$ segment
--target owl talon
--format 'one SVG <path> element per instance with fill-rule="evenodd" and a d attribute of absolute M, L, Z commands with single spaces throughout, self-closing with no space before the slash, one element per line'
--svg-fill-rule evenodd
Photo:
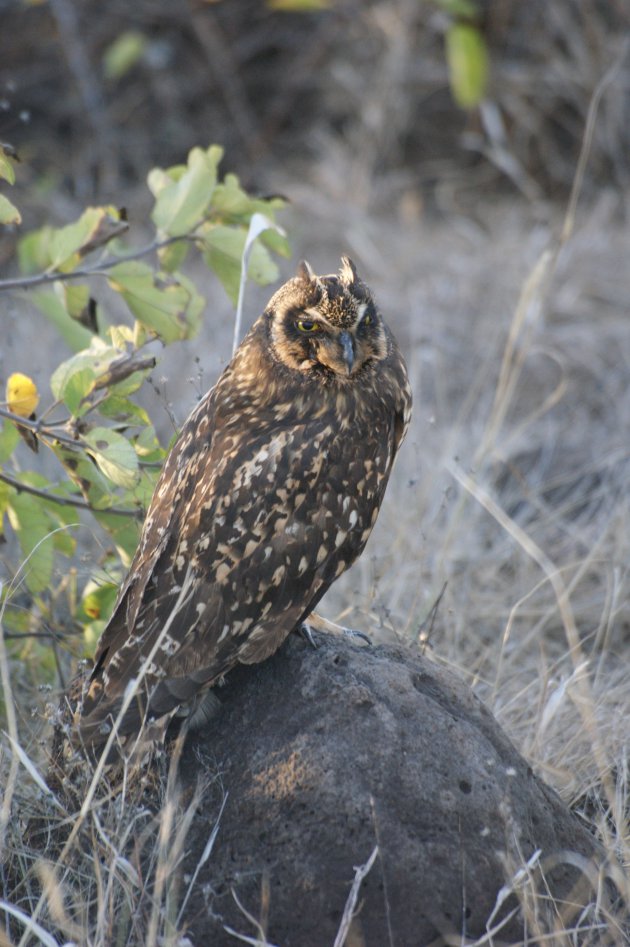
<path fill-rule="evenodd" d="M 368 645 L 371 646 L 372 642 L 368 635 L 360 631 L 348 628 L 342 626 L 341 631 L 342 635 L 351 639 L 360 639 Z"/>
<path fill-rule="evenodd" d="M 302 622 L 296 629 L 300 636 L 304 638 L 316 651 L 319 646 L 315 640 L 311 626 L 306 622 Z"/>

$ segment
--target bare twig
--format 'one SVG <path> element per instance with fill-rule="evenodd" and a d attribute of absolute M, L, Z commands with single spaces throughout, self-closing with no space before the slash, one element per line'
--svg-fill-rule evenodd
<path fill-rule="evenodd" d="M 28 493 L 59 505 L 73 507 L 88 510 L 93 513 L 104 513 L 122 516 L 133 517 L 137 515 L 137 511 L 113 507 L 98 509 L 85 501 L 76 498 L 59 496 L 31 486 L 23 483 L 6 474 L 0 472 L 0 480 L 4 482 L 18 491 Z"/>

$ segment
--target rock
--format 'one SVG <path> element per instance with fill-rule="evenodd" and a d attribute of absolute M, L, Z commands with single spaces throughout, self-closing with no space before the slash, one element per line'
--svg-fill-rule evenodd
<path fill-rule="evenodd" d="M 183 791 L 190 793 L 201 775 L 209 781 L 189 834 L 184 873 L 192 876 L 224 803 L 213 851 L 200 870 L 186 908 L 187 931 L 194 945 L 237 943 L 225 926 L 256 940 L 256 929 L 244 910 L 261 924 L 269 943 L 283 947 L 320 947 L 335 944 L 357 867 L 366 864 L 376 845 L 379 852 L 361 885 L 346 943 L 350 947 L 426 947 L 483 935 L 503 885 L 539 850 L 535 863 L 545 866 L 545 884 L 557 899 L 571 894 L 570 924 L 592 897 L 579 867 L 598 854 L 597 843 L 555 793 L 535 776 L 485 707 L 462 682 L 422 656 L 397 647 L 370 647 L 319 635 L 317 651 L 293 635 L 281 651 L 260 666 L 237 669 L 218 692 L 223 705 L 205 731 L 186 741 L 180 769 Z M 496 911 L 492 923 L 500 928 L 493 945 L 523 940 L 525 922 L 512 895 Z M 536 904 L 541 919 L 546 900 Z"/>

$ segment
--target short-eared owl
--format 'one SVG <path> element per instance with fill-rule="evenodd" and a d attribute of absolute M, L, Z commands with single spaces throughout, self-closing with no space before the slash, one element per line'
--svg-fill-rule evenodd
<path fill-rule="evenodd" d="M 411 396 L 404 360 L 369 291 L 345 256 L 338 275 L 316 276 L 307 264 L 273 296 L 219 379 L 190 415 L 167 459 L 153 495 L 138 548 L 96 652 L 93 670 L 77 716 L 77 741 L 94 748 L 104 744 L 125 700 L 129 704 L 117 724 L 119 737 L 137 734 L 143 722 L 164 726 L 176 711 L 194 708 L 203 692 L 236 665 L 263 661 L 307 618 L 329 587 L 359 557 L 375 524 L 393 462 L 410 420 Z"/>

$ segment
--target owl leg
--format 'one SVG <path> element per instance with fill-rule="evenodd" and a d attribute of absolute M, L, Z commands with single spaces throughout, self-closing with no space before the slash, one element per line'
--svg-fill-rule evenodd
<path fill-rule="evenodd" d="M 317 647 L 312 634 L 313 630 L 331 634 L 335 634 L 354 639 L 360 639 L 368 644 L 372 644 L 370 638 L 363 632 L 348 628 L 328 620 L 319 615 L 315 612 L 312 612 L 306 621 L 301 623 L 298 629 L 299 631 L 313 647 Z"/>

